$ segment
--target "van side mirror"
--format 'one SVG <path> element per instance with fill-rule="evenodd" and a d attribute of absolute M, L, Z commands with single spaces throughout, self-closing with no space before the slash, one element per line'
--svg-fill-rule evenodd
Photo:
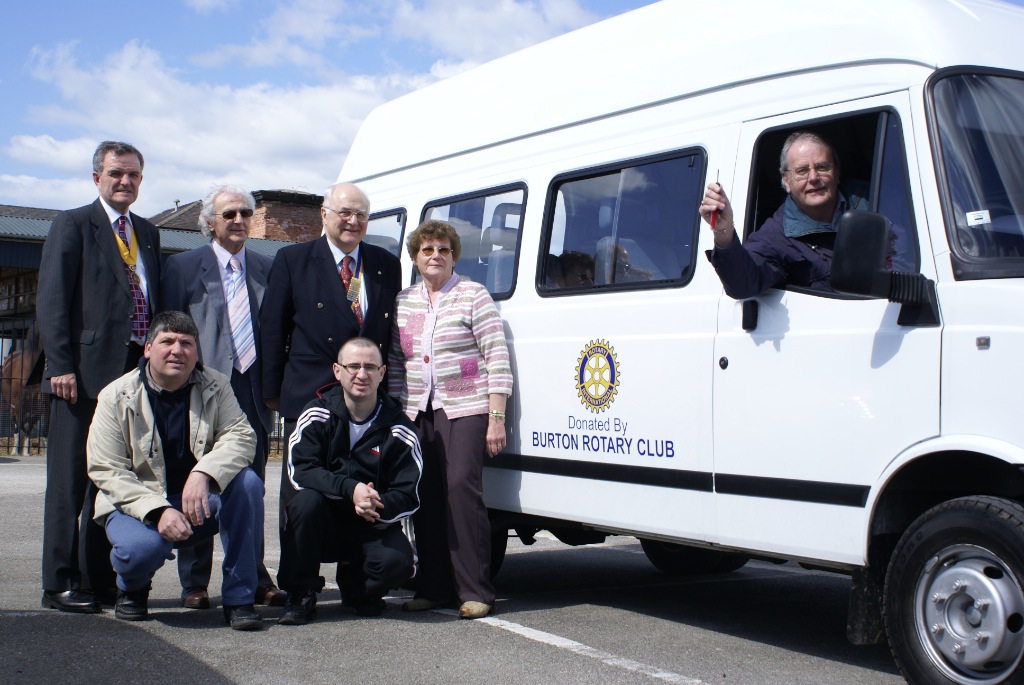
<path fill-rule="evenodd" d="M 850 210 L 841 217 L 835 243 L 830 275 L 830 282 L 834 291 L 885 299 L 902 305 L 897 324 L 905 326 L 938 326 L 939 320 L 935 284 L 920 273 L 893 272 L 886 269 L 890 240 L 889 221 L 882 215 L 870 212 Z"/>

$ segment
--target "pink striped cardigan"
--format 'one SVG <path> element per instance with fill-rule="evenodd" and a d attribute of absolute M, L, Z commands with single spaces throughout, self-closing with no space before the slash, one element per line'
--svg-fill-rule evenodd
<path fill-rule="evenodd" d="M 511 394 L 513 382 L 502 320 L 486 288 L 476 282 L 459 279 L 449 291 L 441 294 L 437 302 L 438 313 L 433 342 L 437 386 L 434 393 L 440 393 L 447 417 L 454 418 L 487 413 L 489 393 Z M 420 402 L 428 388 L 423 378 L 422 334 L 424 321 L 429 309 L 421 284 L 416 284 L 401 291 L 396 299 L 396 313 L 388 364 L 388 393 L 401 403 L 410 419 L 415 419 Z"/>

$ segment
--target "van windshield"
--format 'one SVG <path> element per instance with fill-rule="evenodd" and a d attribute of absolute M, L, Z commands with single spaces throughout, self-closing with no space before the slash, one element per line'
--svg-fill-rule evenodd
<path fill-rule="evenodd" d="M 980 278 L 998 276 L 1024 276 L 1024 123 L 1024 79 L 1001 74 L 955 73 L 935 81 L 932 89 L 935 121 L 946 189 L 947 226 L 954 251 L 958 278 Z"/>

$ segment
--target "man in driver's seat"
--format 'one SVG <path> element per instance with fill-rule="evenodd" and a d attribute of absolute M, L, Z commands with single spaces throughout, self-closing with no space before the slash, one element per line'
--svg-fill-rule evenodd
<path fill-rule="evenodd" d="M 710 225 L 713 212 L 719 212 L 713 229 L 715 248 L 707 253 L 729 296 L 738 299 L 753 297 L 773 286 L 788 284 L 828 292 L 832 291 L 829 280 L 835 234 L 840 216 L 849 209 L 868 209 L 868 203 L 862 194 L 848 188 L 841 192 L 839 186 L 839 164 L 832 146 L 817 134 L 807 131 L 796 131 L 783 144 L 780 160 L 781 183 L 789 195 L 776 212 L 742 244 L 737 239 L 731 205 L 719 183 L 709 185 L 699 210 L 702 217 Z"/>

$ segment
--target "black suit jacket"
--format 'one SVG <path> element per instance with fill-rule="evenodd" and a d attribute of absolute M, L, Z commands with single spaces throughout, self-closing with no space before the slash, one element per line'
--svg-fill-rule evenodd
<path fill-rule="evenodd" d="M 49 393 L 49 378 L 73 372 L 77 375 L 79 397 L 95 399 L 101 389 L 124 373 L 129 356 L 134 306 L 130 286 L 117 245 L 117 237 L 98 198 L 92 204 L 60 213 L 54 218 L 42 251 L 36 307 L 45 360 L 43 391 Z M 148 221 L 132 213 L 131 217 L 147 279 L 147 302 L 151 318 L 159 301 L 160 265 L 159 230 Z"/>
<path fill-rule="evenodd" d="M 230 324 L 223 290 L 221 269 L 212 247 L 208 245 L 187 252 L 169 256 L 164 267 L 161 282 L 161 310 L 174 310 L 186 312 L 193 318 L 199 330 L 199 360 L 231 378 L 234 363 Z M 259 421 L 266 431 L 270 429 L 270 414 L 264 403 L 261 380 L 261 350 L 259 310 L 265 295 L 272 259 L 247 248 L 245 270 L 257 359 L 243 377 L 248 379 L 252 398 L 239 398 L 244 409 L 251 405 L 255 407 Z"/>
<path fill-rule="evenodd" d="M 368 302 L 362 326 L 358 327 L 344 290 L 325 235 L 315 240 L 282 248 L 275 257 L 261 311 L 263 390 L 265 398 L 280 398 L 279 413 L 288 420 L 297 418 L 306 404 L 314 398 L 318 389 L 335 381 L 332 365 L 342 344 L 352 337 L 365 336 L 377 342 L 385 361 L 390 346 L 391 326 L 395 299 L 401 288 L 401 269 L 398 259 L 388 251 L 363 241 L 360 247 L 363 275 Z"/>

